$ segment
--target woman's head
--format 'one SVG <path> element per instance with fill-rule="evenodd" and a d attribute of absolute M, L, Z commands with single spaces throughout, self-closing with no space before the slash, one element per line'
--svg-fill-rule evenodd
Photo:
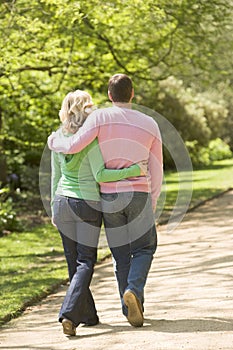
<path fill-rule="evenodd" d="M 69 133 L 75 133 L 83 124 L 89 114 L 91 113 L 93 104 L 91 96 L 87 92 L 79 90 L 68 93 L 64 99 L 59 114 L 60 119 L 63 124 L 63 131 Z"/>

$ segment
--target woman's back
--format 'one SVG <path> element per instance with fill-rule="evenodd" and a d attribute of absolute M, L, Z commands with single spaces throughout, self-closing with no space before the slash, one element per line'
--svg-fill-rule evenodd
<path fill-rule="evenodd" d="M 57 194 L 69 197 L 78 198 L 89 200 L 100 200 L 99 191 L 99 186 L 96 182 L 93 173 L 89 158 L 88 152 L 92 149 L 97 145 L 97 140 L 94 140 L 93 142 L 80 152 L 75 154 L 70 155 L 61 153 L 57 153 L 53 152 L 53 166 L 60 167 L 60 175 L 55 172 L 59 178 L 54 179 L 53 183 L 57 183 L 56 194 Z"/>

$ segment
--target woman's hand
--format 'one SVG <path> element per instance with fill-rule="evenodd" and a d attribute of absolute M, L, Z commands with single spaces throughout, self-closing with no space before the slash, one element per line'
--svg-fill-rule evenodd
<path fill-rule="evenodd" d="M 148 161 L 146 160 L 144 160 L 139 162 L 136 164 L 140 167 L 141 171 L 140 176 L 146 176 L 148 173 Z"/>
<path fill-rule="evenodd" d="M 52 225 L 57 228 L 56 224 L 54 222 L 54 218 L 52 216 L 51 221 Z"/>

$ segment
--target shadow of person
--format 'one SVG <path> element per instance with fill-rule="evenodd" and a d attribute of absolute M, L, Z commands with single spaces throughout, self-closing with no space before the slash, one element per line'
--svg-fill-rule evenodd
<path fill-rule="evenodd" d="M 144 322 L 145 327 L 147 325 L 157 332 L 173 333 L 208 332 L 216 332 L 229 331 L 233 331 L 233 319 L 229 319 L 214 317 L 204 317 L 202 318 L 182 319 L 170 320 L 162 319 L 158 320 L 154 319 L 145 319 Z"/>
<path fill-rule="evenodd" d="M 132 330 L 139 332 L 145 332 L 153 330 L 154 332 L 169 333 L 185 333 L 208 332 L 214 332 L 233 331 L 233 319 L 229 319 L 214 317 L 207 318 L 180 319 L 175 320 L 157 319 L 152 319 L 146 318 L 144 321 L 144 326 L 138 328 L 132 327 L 129 323 L 115 324 L 101 323 L 94 327 L 95 331 L 92 333 L 83 334 L 79 334 L 79 339 L 89 338 L 102 336 L 104 335 L 119 334 L 122 332 L 132 332 Z M 73 340 L 77 339 L 77 337 L 69 337 L 69 340 Z"/>

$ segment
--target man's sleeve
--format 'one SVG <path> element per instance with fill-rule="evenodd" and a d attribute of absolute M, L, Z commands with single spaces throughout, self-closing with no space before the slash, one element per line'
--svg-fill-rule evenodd
<path fill-rule="evenodd" d="M 95 117 L 91 114 L 87 119 L 83 125 L 79 130 L 79 131 L 72 136 L 68 137 L 64 136 L 60 131 L 55 132 L 50 135 L 48 139 L 48 147 L 52 150 L 56 152 L 60 152 L 68 154 L 73 154 L 78 152 L 85 148 L 89 144 L 98 136 L 98 131 L 99 129 L 95 121 Z"/>
<path fill-rule="evenodd" d="M 155 137 L 150 150 L 149 161 L 148 166 L 151 185 L 151 187 L 152 203 L 154 208 L 156 207 L 157 200 L 160 194 L 163 180 L 163 164 L 162 145 L 162 141 L 161 136 L 159 131 L 158 130 L 158 135 Z"/>

